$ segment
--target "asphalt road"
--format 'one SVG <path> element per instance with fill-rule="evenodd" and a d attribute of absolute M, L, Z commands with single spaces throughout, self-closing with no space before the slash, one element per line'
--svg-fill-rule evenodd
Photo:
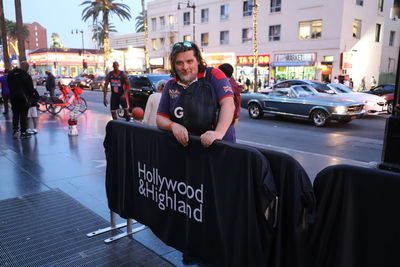
<path fill-rule="evenodd" d="M 354 120 L 347 124 L 340 124 L 336 122 L 330 122 L 324 127 L 315 127 L 310 121 L 288 118 L 284 118 L 271 115 L 266 115 L 261 119 L 254 120 L 249 118 L 247 110 L 242 109 L 240 120 L 237 126 L 237 137 L 239 142 L 245 142 L 252 145 L 268 145 L 270 148 L 279 150 L 284 149 L 307 152 L 315 154 L 365 162 L 379 162 L 381 157 L 385 126 L 388 115 L 370 116 Z M 89 109 L 102 114 L 109 114 L 109 108 L 104 107 L 102 103 L 103 95 L 100 91 L 91 91 L 85 90 L 82 96 L 87 100 Z"/>

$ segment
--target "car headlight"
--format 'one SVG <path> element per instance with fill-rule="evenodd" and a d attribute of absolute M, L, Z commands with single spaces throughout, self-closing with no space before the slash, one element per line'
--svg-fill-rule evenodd
<path fill-rule="evenodd" d="M 335 108 L 335 112 L 339 114 L 345 114 L 346 112 L 346 107 L 342 106 L 337 107 Z"/>

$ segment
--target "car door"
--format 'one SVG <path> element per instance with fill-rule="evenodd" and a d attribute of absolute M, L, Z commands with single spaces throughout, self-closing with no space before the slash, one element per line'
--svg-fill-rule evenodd
<path fill-rule="evenodd" d="M 315 106 L 312 102 L 312 96 L 316 94 L 315 93 L 313 89 L 308 86 L 310 85 L 300 85 L 296 86 L 292 86 L 293 90 L 297 93 L 298 97 L 293 100 L 297 104 L 296 107 L 296 113 L 300 115 L 307 116 L 309 113 L 312 107 Z"/>
<path fill-rule="evenodd" d="M 277 113 L 292 114 L 293 110 L 294 110 L 293 103 L 293 95 L 292 97 L 290 88 L 278 88 L 274 90 L 276 91 L 270 93 L 267 101 L 265 101 L 265 110 L 266 110 L 272 113 Z"/>

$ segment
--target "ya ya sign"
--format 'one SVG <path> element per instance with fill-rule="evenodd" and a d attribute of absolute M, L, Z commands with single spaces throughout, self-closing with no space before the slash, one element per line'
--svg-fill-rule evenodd
<path fill-rule="evenodd" d="M 247 55 L 243 56 L 237 56 L 237 65 L 253 65 L 254 63 L 254 59 L 255 57 L 251 55 Z M 259 55 L 258 58 L 258 65 L 268 65 L 270 61 L 270 59 L 269 55 Z"/>

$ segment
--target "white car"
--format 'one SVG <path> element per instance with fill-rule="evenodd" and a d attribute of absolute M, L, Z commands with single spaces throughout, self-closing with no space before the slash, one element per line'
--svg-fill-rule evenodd
<path fill-rule="evenodd" d="M 342 84 L 332 83 L 327 85 L 336 92 L 335 93 L 342 96 L 347 99 L 361 102 L 364 104 L 364 108 L 365 114 L 376 115 L 383 113 L 387 113 L 387 101 L 382 97 L 371 94 L 364 93 L 358 92 L 354 92 L 349 88 Z"/>

